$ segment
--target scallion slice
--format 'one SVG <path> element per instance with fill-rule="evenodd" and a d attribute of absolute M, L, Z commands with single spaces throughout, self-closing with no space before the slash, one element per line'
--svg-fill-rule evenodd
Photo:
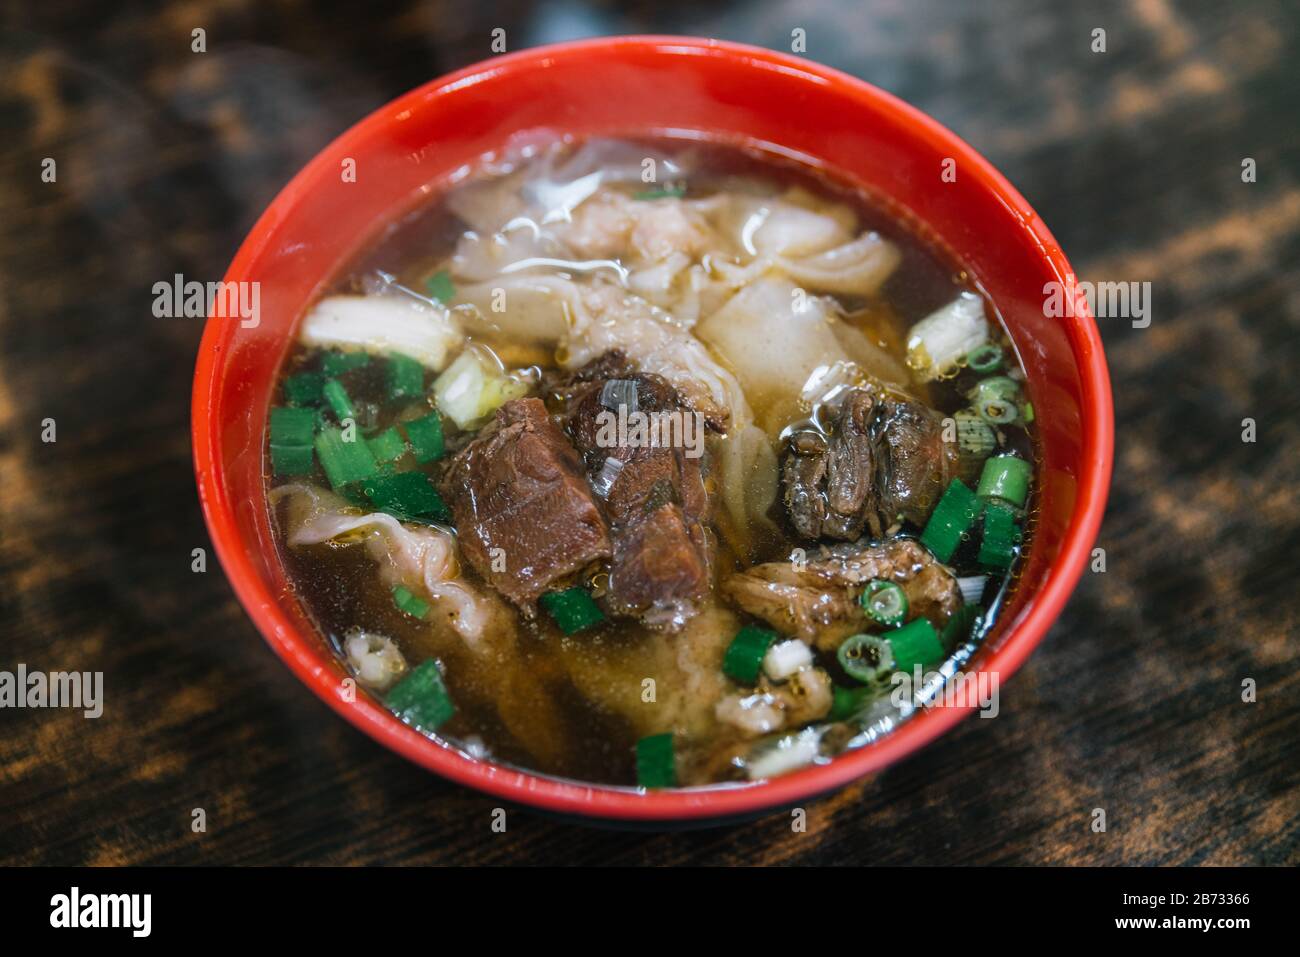
<path fill-rule="evenodd" d="M 335 377 L 352 370 L 364 367 L 369 364 L 371 360 L 369 354 L 362 352 L 327 352 L 322 359 L 321 368 L 326 377 Z"/>
<path fill-rule="evenodd" d="M 894 660 L 890 645 L 881 636 L 864 633 L 852 636 L 844 640 L 837 650 L 837 659 L 845 673 L 856 680 L 867 684 L 877 681 L 890 673 L 893 669 Z"/>
<path fill-rule="evenodd" d="M 351 400 L 342 384 L 336 379 L 330 379 L 325 382 L 322 390 L 322 394 L 340 423 L 347 419 L 355 419 L 355 412 Z"/>
<path fill-rule="evenodd" d="M 970 639 L 982 621 L 982 609 L 976 604 L 964 604 L 951 616 L 941 632 L 941 639 L 946 649 L 952 650 Z"/>
<path fill-rule="evenodd" d="M 991 502 L 984 509 L 983 534 L 977 560 L 981 566 L 994 570 L 1002 571 L 1009 567 L 1015 556 L 1020 536 L 1020 530 L 1015 520 L 1015 514 L 1011 508 L 999 503 Z"/>
<path fill-rule="evenodd" d="M 445 454 L 445 444 L 441 416 L 436 410 L 427 416 L 403 423 L 417 462 L 425 463 L 439 459 Z"/>
<path fill-rule="evenodd" d="M 273 471 L 276 476 L 291 476 L 308 475 L 313 471 L 313 449 L 311 445 L 296 446 L 282 446 L 271 444 L 270 449 Z"/>
<path fill-rule="evenodd" d="M 318 405 L 323 401 L 322 390 L 325 380 L 324 374 L 315 372 L 300 372 L 284 380 L 283 389 L 286 400 L 293 406 L 311 406 Z"/>
<path fill-rule="evenodd" d="M 1003 360 L 1003 351 L 1000 345 L 992 342 L 988 342 L 970 351 L 966 358 L 967 364 L 970 369 L 978 373 L 988 373 L 996 371 L 1001 367 Z"/>
<path fill-rule="evenodd" d="M 957 432 L 957 441 L 961 450 L 974 456 L 987 456 L 997 445 L 996 433 L 977 412 L 967 410 L 961 410 L 953 414 Z"/>
<path fill-rule="evenodd" d="M 376 466 L 375 458 L 364 440 L 345 441 L 341 430 L 332 426 L 324 426 L 315 438 L 315 449 L 332 487 L 337 490 L 352 483 L 365 481 L 375 474 Z"/>
<path fill-rule="evenodd" d="M 944 648 L 932 624 L 926 618 L 918 618 L 888 635 L 888 640 L 893 659 L 893 669 L 899 671 L 911 671 L 915 665 L 927 666 L 942 660 L 945 655 Z"/>
<path fill-rule="evenodd" d="M 568 636 L 599 624 L 605 620 L 604 614 L 588 592 L 580 586 L 541 595 L 540 603 L 561 630 Z"/>
<path fill-rule="evenodd" d="M 446 688 L 436 661 L 429 659 L 417 666 L 397 683 L 386 695 L 385 704 L 404 722 L 427 731 L 434 731 L 454 715 L 455 707 Z"/>
<path fill-rule="evenodd" d="M 413 593 L 404 586 L 399 585 L 393 588 L 392 594 L 395 606 L 407 615 L 422 620 L 426 617 L 431 607 L 428 602 Z"/>
<path fill-rule="evenodd" d="M 270 410 L 269 421 L 269 432 L 270 444 L 278 446 L 310 446 L 313 441 L 315 429 L 315 414 L 312 409 L 284 407 L 275 407 Z"/>
<path fill-rule="evenodd" d="M 977 412 L 987 422 L 994 425 L 1002 425 L 1014 423 L 1020 414 L 1015 402 L 997 397 L 993 397 L 982 401 L 977 406 Z"/>
<path fill-rule="evenodd" d="M 640 738 L 636 746 L 636 769 L 638 785 L 644 788 L 664 788 L 676 786 L 675 752 L 672 732 Z"/>
<path fill-rule="evenodd" d="M 406 444 L 401 434 L 395 426 L 390 428 L 368 439 L 367 444 L 378 463 L 385 463 L 395 461 L 406 451 Z"/>
<path fill-rule="evenodd" d="M 1031 465 L 1025 459 L 1012 455 L 999 455 L 988 459 L 985 463 L 978 483 L 976 493 L 979 498 L 987 502 L 1003 502 L 1018 508 L 1023 507 L 1026 501 L 1031 474 Z"/>
<path fill-rule="evenodd" d="M 961 576 L 956 581 L 964 602 L 968 604 L 979 604 L 989 579 L 988 575 Z"/>
<path fill-rule="evenodd" d="M 943 494 L 930 517 L 920 539 L 921 543 L 927 547 L 940 562 L 947 562 L 956 550 L 963 536 L 972 525 L 979 513 L 981 505 L 980 501 L 970 489 L 958 479 L 954 479 Z"/>
<path fill-rule="evenodd" d="M 903 590 L 897 583 L 877 579 L 868 583 L 860 598 L 860 603 L 868 617 L 880 624 L 890 626 L 901 624 L 906 617 L 908 610 L 908 600 Z"/>
<path fill-rule="evenodd" d="M 990 399 L 1001 399 L 1010 402 L 1015 402 L 1019 400 L 1021 393 L 1021 387 L 1017 381 L 1007 376 L 993 376 L 981 380 L 966 394 L 976 406 Z"/>
<path fill-rule="evenodd" d="M 757 681 L 764 658 L 769 648 L 778 636 L 775 632 L 755 625 L 744 625 L 725 651 L 722 668 L 725 674 L 742 684 L 751 685 Z"/>
<path fill-rule="evenodd" d="M 430 277 L 426 282 L 426 289 L 430 297 L 437 300 L 444 305 L 450 303 L 455 294 L 454 284 L 450 275 L 446 270 L 442 270 Z"/>
<path fill-rule="evenodd" d="M 832 707 L 828 717 L 832 721 L 845 721 L 860 712 L 875 696 L 876 690 L 867 686 L 861 686 L 853 688 L 847 688 L 836 686 L 833 689 Z"/>
<path fill-rule="evenodd" d="M 418 361 L 402 354 L 394 354 L 388 357 L 387 374 L 388 395 L 391 400 L 422 395 L 424 391 L 424 366 Z"/>
<path fill-rule="evenodd" d="M 401 518 L 408 517 L 425 518 L 445 524 L 451 521 L 450 510 L 441 496 L 432 484 L 428 476 L 418 471 L 410 471 L 389 475 L 375 475 L 364 482 L 363 489 L 366 496 L 381 510 Z"/>

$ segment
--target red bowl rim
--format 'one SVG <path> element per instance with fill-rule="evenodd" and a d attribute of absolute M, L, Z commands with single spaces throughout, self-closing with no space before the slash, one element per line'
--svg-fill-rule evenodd
<path fill-rule="evenodd" d="M 199 496 L 217 555 L 240 602 L 273 650 L 313 692 L 352 724 L 389 749 L 443 777 L 505 799 L 559 813 L 621 820 L 664 821 L 734 817 L 796 804 L 882 769 L 923 747 L 968 715 L 974 706 L 923 710 L 878 741 L 820 764 L 760 783 L 646 792 L 630 787 L 590 785 L 477 761 L 406 726 L 364 695 L 348 703 L 340 696 L 337 675 L 325 664 L 318 636 L 301 636 L 254 568 L 241 539 L 220 462 L 217 423 L 210 413 L 218 392 L 217 362 L 221 323 L 208 320 L 198 352 L 192 406 L 192 438 Z M 239 275 L 259 252 L 267 231 L 280 217 L 279 210 L 299 203 L 315 170 L 324 163 L 336 167 L 345 144 L 381 134 L 391 117 L 430 98 L 435 91 L 460 86 L 483 74 L 503 75 L 530 70 L 547 60 L 610 47 L 631 47 L 671 55 L 701 55 L 808 74 L 859 100 L 895 113 L 918 139 L 958 160 L 962 170 L 1013 211 L 1056 278 L 1064 284 L 1074 273 L 1058 244 L 1023 197 L 989 162 L 948 129 L 910 105 L 860 79 L 804 59 L 745 44 L 689 37 L 647 35 L 592 39 L 532 48 L 477 63 L 428 83 L 379 108 L 338 137 L 289 182 L 255 224 L 235 256 L 226 278 Z M 1059 553 L 1026 613 L 983 660 L 981 670 L 997 672 L 1000 682 L 1018 670 L 1065 606 L 1089 557 L 1106 504 L 1113 456 L 1113 416 L 1109 379 L 1099 334 L 1090 312 L 1080 309 L 1061 319 L 1079 368 L 1084 411 L 1076 504 Z"/>

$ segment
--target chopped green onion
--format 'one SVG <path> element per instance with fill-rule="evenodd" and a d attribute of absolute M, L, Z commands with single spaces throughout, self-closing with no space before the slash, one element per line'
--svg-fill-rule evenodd
<path fill-rule="evenodd" d="M 445 454 L 445 444 L 441 417 L 436 410 L 419 419 L 404 423 L 407 436 L 411 443 L 416 461 L 422 464 L 439 459 Z"/>
<path fill-rule="evenodd" d="M 639 200 L 652 200 L 666 198 L 681 198 L 685 196 L 686 192 L 686 185 L 677 186 L 638 192 L 634 194 L 634 199 Z"/>
<path fill-rule="evenodd" d="M 393 354 L 388 358 L 387 375 L 388 397 L 394 399 L 418 396 L 424 394 L 424 366 L 418 361 L 402 354 Z"/>
<path fill-rule="evenodd" d="M 982 622 L 983 617 L 981 608 L 974 604 L 964 604 L 951 616 L 941 632 L 941 638 L 945 648 L 950 650 L 955 648 L 971 638 L 974 632 Z"/>
<path fill-rule="evenodd" d="M 636 769 L 638 785 L 644 788 L 660 788 L 675 787 L 677 782 L 675 763 L 673 733 L 665 733 L 641 738 L 636 745 Z"/>
<path fill-rule="evenodd" d="M 426 281 L 426 289 L 430 296 L 445 305 L 451 302 L 455 295 L 454 284 L 450 275 L 447 271 L 443 270 L 436 273 Z"/>
<path fill-rule="evenodd" d="M 890 626 L 901 624 L 908 613 L 908 600 L 903 590 L 898 584 L 876 578 L 868 584 L 860 597 L 860 603 L 868 617 L 880 624 Z"/>
<path fill-rule="evenodd" d="M 270 410 L 269 421 L 270 444 L 274 446 L 311 446 L 315 431 L 315 413 L 309 408 L 275 407 Z"/>
<path fill-rule="evenodd" d="M 859 713 L 875 696 L 876 690 L 868 686 L 861 686 L 853 688 L 845 688 L 836 685 L 833 689 L 832 707 L 828 717 L 832 721 L 844 721 Z"/>
<path fill-rule="evenodd" d="M 992 424 L 1010 424 L 1015 422 L 1019 416 L 1019 411 L 1015 403 L 1008 400 L 994 397 L 981 402 L 977 407 L 977 411 L 984 420 Z"/>
<path fill-rule="evenodd" d="M 299 446 L 295 445 L 283 446 L 272 444 L 270 450 L 274 475 L 280 476 L 294 476 L 311 474 L 313 468 L 313 450 L 311 445 Z"/>
<path fill-rule="evenodd" d="M 1021 392 L 1019 383 L 1007 376 L 993 376 L 979 381 L 967 394 L 968 398 L 977 406 L 983 402 L 992 399 L 998 399 L 1013 403 L 1019 399 Z"/>
<path fill-rule="evenodd" d="M 1032 423 L 1034 420 L 1034 412 L 1032 402 L 1025 402 L 1022 408 L 1022 415 L 1024 423 Z"/>
<path fill-rule="evenodd" d="M 778 636 L 775 632 L 755 625 L 744 625 L 725 651 L 722 667 L 725 674 L 743 684 L 751 685 L 756 682 L 766 653 Z"/>
<path fill-rule="evenodd" d="M 975 412 L 970 410 L 960 410 L 953 415 L 957 430 L 957 441 L 960 449 L 965 452 L 980 456 L 988 455 L 996 446 L 997 442 L 995 431 Z"/>
<path fill-rule="evenodd" d="M 386 695 L 385 704 L 404 722 L 427 731 L 434 731 L 454 715 L 455 707 L 446 688 L 436 661 L 430 658 L 419 665 L 399 681 Z"/>
<path fill-rule="evenodd" d="M 393 588 L 392 593 L 395 606 L 404 613 L 422 621 L 429 612 L 431 606 L 428 602 L 416 595 L 404 586 L 399 585 Z"/>
<path fill-rule="evenodd" d="M 945 651 L 933 626 L 926 618 L 917 618 L 906 625 L 890 633 L 888 639 L 893 659 L 893 669 L 899 671 L 911 671 L 915 665 L 928 666 L 944 659 Z"/>
<path fill-rule="evenodd" d="M 408 516 L 428 519 L 446 524 L 451 520 L 450 510 L 427 476 L 420 471 L 409 471 L 390 475 L 376 475 L 364 482 L 363 490 L 366 495 L 379 509 L 394 514 L 399 518 Z"/>
<path fill-rule="evenodd" d="M 954 479 L 944 492 L 929 519 L 920 540 L 941 562 L 947 562 L 955 551 L 962 538 L 979 514 L 981 502 L 970 489 L 958 479 Z"/>
<path fill-rule="evenodd" d="M 383 463 L 392 462 L 401 456 L 406 451 L 406 444 L 401 434 L 395 426 L 390 428 L 368 439 L 367 443 L 372 453 L 378 462 Z"/>
<path fill-rule="evenodd" d="M 580 587 L 574 587 L 562 591 L 552 592 L 542 595 L 540 601 L 542 606 L 566 635 L 571 635 L 605 621 L 605 615 L 586 590 Z"/>
<path fill-rule="evenodd" d="M 364 440 L 345 441 L 341 430 L 332 426 L 326 426 L 320 430 L 315 439 L 315 449 L 332 487 L 337 490 L 354 482 L 361 482 L 375 474 L 376 464 L 374 457 Z"/>
<path fill-rule="evenodd" d="M 1016 507 L 1023 507 L 1026 501 L 1031 473 L 1030 463 L 1023 459 L 1013 455 L 999 455 L 986 460 L 976 491 L 977 496 L 984 501 L 1001 501 Z"/>
<path fill-rule="evenodd" d="M 1015 514 L 1012 509 L 1002 504 L 989 503 L 984 510 L 983 536 L 977 560 L 981 566 L 996 570 L 1004 570 L 1009 567 L 1016 554 L 1016 547 L 1020 538 L 1020 530 L 1015 521 Z"/>
<path fill-rule="evenodd" d="M 322 391 L 324 397 L 340 422 L 346 419 L 355 419 L 355 412 L 350 399 L 343 385 L 336 379 L 328 379 L 324 385 Z"/>
<path fill-rule="evenodd" d="M 326 377 L 334 377 L 355 369 L 361 368 L 369 364 L 371 360 L 369 355 L 363 352 L 329 352 L 324 355 L 321 365 L 322 371 Z"/>
<path fill-rule="evenodd" d="M 864 684 L 873 682 L 892 672 L 894 659 L 889 643 L 880 636 L 865 633 L 848 637 L 837 649 L 837 659 L 845 673 Z"/>
<path fill-rule="evenodd" d="M 987 342 L 971 351 L 966 358 L 968 367 L 978 373 L 987 373 L 995 371 L 1001 367 L 1003 360 L 1003 351 L 1000 345 L 992 342 Z"/>
<path fill-rule="evenodd" d="M 321 373 L 313 372 L 300 372 L 288 378 L 284 382 L 283 389 L 286 400 L 292 405 L 299 406 L 309 406 L 318 405 L 323 401 L 322 390 L 325 378 Z"/>

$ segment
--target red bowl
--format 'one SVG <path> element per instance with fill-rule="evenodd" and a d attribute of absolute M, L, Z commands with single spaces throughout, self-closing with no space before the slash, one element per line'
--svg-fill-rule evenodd
<path fill-rule="evenodd" d="M 861 749 L 767 782 L 649 793 L 561 780 L 468 758 L 407 727 L 365 695 L 346 701 L 341 680 L 346 673 L 288 591 L 274 546 L 263 482 L 263 431 L 276 373 L 304 310 L 342 266 L 390 222 L 520 132 L 549 130 L 582 136 L 692 135 L 766 145 L 823 165 L 888 202 L 960 261 L 999 307 L 1023 361 L 1041 435 L 1040 512 L 1032 546 L 1010 603 L 968 668 L 1007 677 L 1018 669 L 1062 610 L 1085 565 L 1104 510 L 1112 462 L 1113 423 L 1108 375 L 1097 330 L 1089 314 L 1054 319 L 1044 316 L 1044 283 L 1067 282 L 1072 269 L 1050 233 L 1018 192 L 972 148 L 914 108 L 853 77 L 792 56 L 730 43 L 679 37 L 622 37 L 531 49 L 482 63 L 425 85 L 376 111 L 334 141 L 289 183 L 259 220 L 231 263 L 226 282 L 260 282 L 261 323 L 248 329 L 233 319 L 209 317 L 196 362 L 192 422 L 198 490 L 213 542 L 238 598 L 275 652 L 326 703 L 379 743 L 447 778 L 509 800 L 560 813 L 629 821 L 717 819 L 788 806 L 874 772 L 919 749 L 969 714 L 967 707 L 920 711 L 889 736 Z M 940 181 L 941 163 L 956 160 L 956 182 Z M 346 159 L 356 161 L 356 182 L 345 182 L 340 172 Z"/>

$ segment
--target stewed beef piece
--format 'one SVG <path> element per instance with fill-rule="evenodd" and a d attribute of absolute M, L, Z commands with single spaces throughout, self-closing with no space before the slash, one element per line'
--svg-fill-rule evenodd
<path fill-rule="evenodd" d="M 540 399 L 526 398 L 506 402 L 475 438 L 450 461 L 439 486 L 452 509 L 462 554 L 472 567 L 499 592 L 529 612 L 541 593 L 593 562 L 612 556 L 608 525 L 586 479 L 581 460 Z"/>
<path fill-rule="evenodd" d="M 696 446 L 671 440 L 684 435 L 679 426 L 692 413 L 664 377 L 635 372 L 618 352 L 602 356 L 553 389 L 563 404 L 562 422 L 586 462 L 589 476 L 610 521 L 613 545 L 608 602 L 614 613 L 643 616 L 678 624 L 693 613 L 693 604 L 709 592 L 715 543 L 708 525 L 710 506 L 703 476 L 703 432 L 699 431 Z M 659 442 L 644 427 L 650 422 L 665 422 L 662 416 L 675 416 L 672 427 L 658 428 Z M 690 426 L 702 428 L 698 418 Z"/>
<path fill-rule="evenodd" d="M 855 541 L 865 530 L 878 539 L 902 519 L 922 525 L 955 472 L 957 448 L 943 439 L 941 418 L 918 403 L 866 387 L 851 390 L 842 400 L 828 433 L 811 427 L 795 430 L 788 439 L 782 470 L 785 503 L 793 528 L 801 538 Z"/>
<path fill-rule="evenodd" d="M 805 562 L 778 561 L 757 565 L 724 579 L 721 592 L 740 609 L 764 621 L 784 635 L 791 635 L 824 649 L 834 649 L 846 636 L 869 629 L 858 599 L 867 583 L 878 578 L 900 584 L 908 599 L 908 618 L 925 617 L 940 630 L 962 602 L 956 578 L 923 547 L 911 539 L 895 539 L 881 544 L 862 542 L 821 547 L 810 554 Z"/>

